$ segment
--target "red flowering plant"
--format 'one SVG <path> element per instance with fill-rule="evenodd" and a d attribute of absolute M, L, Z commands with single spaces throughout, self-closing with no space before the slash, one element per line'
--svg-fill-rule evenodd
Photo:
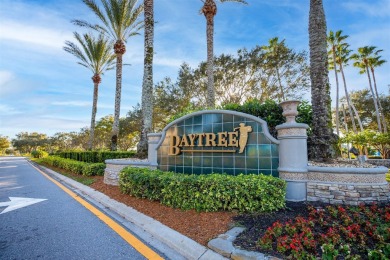
<path fill-rule="evenodd" d="M 381 251 L 386 258 L 390 260 L 390 205 L 385 205 L 380 207 L 375 204 L 369 206 L 361 205 L 357 207 L 334 206 L 330 205 L 323 208 L 315 208 L 309 205 L 307 217 L 298 216 L 293 220 L 289 220 L 284 223 L 278 221 L 273 223 L 266 231 L 264 235 L 258 240 L 258 249 L 273 252 L 277 255 L 293 259 L 314 259 L 320 257 L 325 258 L 330 255 L 353 259 L 361 257 L 365 260 L 368 256 L 368 252 Z"/>

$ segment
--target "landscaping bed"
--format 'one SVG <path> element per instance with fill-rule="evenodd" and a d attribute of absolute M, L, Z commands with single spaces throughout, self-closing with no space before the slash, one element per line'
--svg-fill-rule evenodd
<path fill-rule="evenodd" d="M 324 259 L 390 259 L 390 203 L 370 206 L 349 207 L 343 206 L 335 206 L 319 203 L 293 203 L 289 202 L 285 210 L 266 214 L 244 214 L 236 216 L 234 220 L 247 229 L 233 242 L 235 246 L 252 251 L 258 251 L 282 258 L 303 259 L 315 259 L 320 256 Z"/>

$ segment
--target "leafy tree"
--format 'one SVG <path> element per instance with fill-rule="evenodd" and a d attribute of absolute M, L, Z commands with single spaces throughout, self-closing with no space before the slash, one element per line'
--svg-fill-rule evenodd
<path fill-rule="evenodd" d="M 0 154 L 4 154 L 6 150 L 7 149 L 9 148 L 11 143 L 10 142 L 7 136 L 4 136 L 0 135 Z"/>
<path fill-rule="evenodd" d="M 95 145 L 96 149 L 102 150 L 103 149 L 109 149 L 110 147 L 110 137 L 114 120 L 114 116 L 112 115 L 108 115 L 99 119 L 96 124 L 96 138 Z"/>
<path fill-rule="evenodd" d="M 285 86 L 284 93 L 286 97 L 293 98 L 299 98 L 303 95 L 301 91 L 307 91 L 309 87 L 309 70 L 307 65 L 305 52 L 296 52 L 286 47 L 283 61 L 279 63 L 279 80 L 272 68 L 274 62 L 268 57 L 262 46 L 257 46 L 249 51 L 245 49 L 238 50 L 236 55 L 227 55 L 223 54 L 215 58 L 214 63 L 214 87 L 217 94 L 215 102 L 219 105 L 223 105 L 229 103 L 237 103 L 241 104 L 251 98 L 255 98 L 264 101 L 268 99 L 276 99 L 280 98 L 279 81 L 283 82 Z M 179 76 L 176 83 L 172 83 L 170 80 L 158 85 L 168 87 L 183 98 L 182 107 L 207 107 L 207 64 L 203 62 L 194 70 L 186 64 L 183 64 L 179 72 Z"/>
<path fill-rule="evenodd" d="M 270 69 L 275 71 L 275 72 L 280 90 L 280 97 L 278 98 L 279 102 L 287 100 L 285 98 L 284 89 L 281 82 L 280 73 L 279 71 L 281 66 L 281 63 L 286 60 L 285 57 L 288 51 L 288 49 L 285 45 L 285 40 L 279 41 L 278 37 L 274 37 L 269 40 L 269 45 L 267 46 L 262 46 L 262 48 L 266 51 L 266 55 L 265 56 L 268 62 L 267 64 L 269 65 Z"/>
<path fill-rule="evenodd" d="M 148 152 L 148 144 L 147 135 L 151 132 L 152 128 L 153 114 L 153 54 L 154 50 L 153 46 L 154 28 L 154 9 L 153 11 L 154 4 L 153 0 L 144 0 L 145 33 L 144 60 L 144 70 L 142 92 L 142 112 L 143 116 L 141 137 L 137 147 L 137 151 L 138 155 L 142 157 L 146 157 Z"/>
<path fill-rule="evenodd" d="M 200 12 L 203 13 L 206 19 L 207 25 L 206 36 L 207 34 L 207 74 L 208 78 L 207 85 L 207 107 L 211 108 L 215 108 L 215 101 L 214 78 L 213 70 L 214 66 L 213 63 L 214 55 L 213 51 L 214 23 L 214 17 L 217 12 L 217 6 L 214 0 L 202 0 L 204 4 Z M 221 3 L 226 2 L 237 2 L 247 4 L 247 2 L 243 0 L 219 0 Z"/>
<path fill-rule="evenodd" d="M 342 141 L 347 143 L 351 143 L 359 148 L 359 151 L 362 156 L 363 152 L 364 147 L 369 147 L 369 146 L 373 147 L 378 150 L 381 154 L 382 158 L 388 158 L 390 150 L 390 135 L 387 133 L 381 133 L 376 131 L 370 130 L 365 130 L 365 131 L 357 133 L 353 133 L 349 134 L 344 138 L 343 137 Z"/>
<path fill-rule="evenodd" d="M 101 83 L 101 75 L 104 71 L 113 69 L 114 61 L 116 56 L 111 53 L 112 45 L 101 33 L 98 38 L 95 37 L 91 34 L 84 34 L 83 37 L 76 32 L 75 31 L 74 36 L 81 48 L 74 43 L 66 40 L 64 50 L 72 54 L 77 57 L 80 61 L 78 63 L 83 66 L 89 69 L 93 74 L 92 80 L 94 84 L 93 99 L 92 112 L 90 128 L 90 136 L 88 146 L 89 150 L 93 149 L 94 134 L 95 126 L 95 121 L 97 109 L 98 91 L 99 84 Z"/>
<path fill-rule="evenodd" d="M 311 100 L 313 112 L 313 133 L 309 153 L 309 157 L 314 160 L 322 161 L 331 157 L 331 133 L 330 106 L 331 102 L 330 97 L 330 91 L 328 75 L 327 45 L 326 20 L 322 0 L 310 0 L 309 27 L 310 68 L 311 88 Z"/>
<path fill-rule="evenodd" d="M 375 52 L 374 52 L 376 48 L 375 46 L 366 46 L 358 48 L 358 53 L 353 54 L 351 57 L 352 59 L 356 60 L 353 65 L 358 68 L 360 69 L 359 73 L 362 74 L 366 73 L 368 78 L 370 90 L 372 95 L 373 102 L 375 107 L 376 117 L 379 132 L 382 132 L 382 128 L 379 110 L 378 103 L 371 81 L 371 78 L 369 70 L 370 65 L 370 59 L 372 59 L 375 54 Z"/>
<path fill-rule="evenodd" d="M 49 143 L 48 138 L 46 134 L 34 132 L 30 133 L 26 132 L 21 132 L 17 134 L 16 135 L 16 139 L 13 139 L 12 142 L 13 147 L 22 153 L 30 153 L 39 149 L 39 148 L 43 148 Z"/>
<path fill-rule="evenodd" d="M 52 137 L 49 138 L 49 147 L 50 145 L 49 151 L 50 153 L 54 153 L 58 151 L 70 150 L 75 148 L 72 144 L 73 138 L 75 133 L 73 132 L 69 133 L 63 132 L 57 132 L 59 133 L 55 133 Z"/>
<path fill-rule="evenodd" d="M 102 24 L 92 24 L 86 21 L 80 20 L 73 20 L 73 23 L 80 26 L 90 28 L 104 34 L 107 37 L 115 41 L 114 48 L 114 52 L 116 56 L 116 82 L 115 105 L 114 119 L 111 138 L 111 150 L 117 150 L 117 143 L 119 132 L 120 104 L 121 100 L 122 76 L 122 58 L 126 50 L 125 42 L 132 36 L 137 35 L 139 30 L 143 27 L 143 22 L 138 19 L 143 11 L 143 5 L 136 6 L 137 4 L 137 0 L 101 0 L 103 6 L 103 10 L 101 10 L 94 0 L 82 0 L 96 16 Z"/>
<path fill-rule="evenodd" d="M 285 40 L 279 41 L 278 37 L 274 37 L 269 40 L 269 45 L 261 47 L 265 52 L 264 70 L 266 77 L 270 79 L 267 84 L 274 86 L 274 88 L 278 87 L 280 91 L 278 94 L 276 91 L 276 97 L 279 101 L 283 101 L 287 98 L 295 98 L 293 93 L 297 91 L 299 85 L 305 87 L 309 85 L 309 69 L 306 63 L 307 57 L 306 52 L 296 52 L 288 47 L 285 42 Z"/>
<path fill-rule="evenodd" d="M 374 132 L 370 134 L 369 139 L 369 144 L 379 151 L 383 159 L 385 159 L 390 158 L 390 134 L 388 133 L 380 133 L 371 131 Z"/>

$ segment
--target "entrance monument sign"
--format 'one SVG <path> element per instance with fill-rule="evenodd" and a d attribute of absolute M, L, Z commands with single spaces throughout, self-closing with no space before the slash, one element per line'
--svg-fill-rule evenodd
<path fill-rule="evenodd" d="M 223 173 L 237 175 L 241 173 L 246 174 L 253 173 L 258 174 L 262 173 L 268 175 L 278 176 L 279 155 L 278 148 L 279 141 L 272 137 L 269 133 L 266 122 L 258 117 L 234 111 L 222 110 L 207 110 L 194 113 L 178 119 L 166 126 L 162 132 L 162 136 L 157 146 L 157 160 L 158 168 L 165 171 L 172 171 L 180 173 L 197 174 Z"/>

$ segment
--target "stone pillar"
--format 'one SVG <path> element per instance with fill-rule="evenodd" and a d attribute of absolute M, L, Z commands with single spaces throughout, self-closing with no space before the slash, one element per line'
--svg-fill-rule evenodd
<path fill-rule="evenodd" d="M 283 114 L 286 118 L 286 123 L 276 126 L 276 129 L 278 133 L 278 140 L 280 140 L 279 149 L 279 177 L 287 181 L 287 186 L 286 201 L 306 201 L 307 189 L 306 185 L 307 183 L 307 167 L 308 163 L 307 144 L 307 135 L 306 131 L 308 125 L 295 122 L 295 118 L 298 114 L 297 107 L 300 101 L 294 100 L 289 101 L 285 101 L 280 104 L 283 109 Z"/>
<path fill-rule="evenodd" d="M 148 160 L 150 164 L 150 166 L 155 167 L 159 166 L 158 165 L 157 160 L 157 151 L 156 149 L 159 142 L 161 138 L 162 134 L 163 133 L 151 133 L 147 135 L 148 139 Z"/>

